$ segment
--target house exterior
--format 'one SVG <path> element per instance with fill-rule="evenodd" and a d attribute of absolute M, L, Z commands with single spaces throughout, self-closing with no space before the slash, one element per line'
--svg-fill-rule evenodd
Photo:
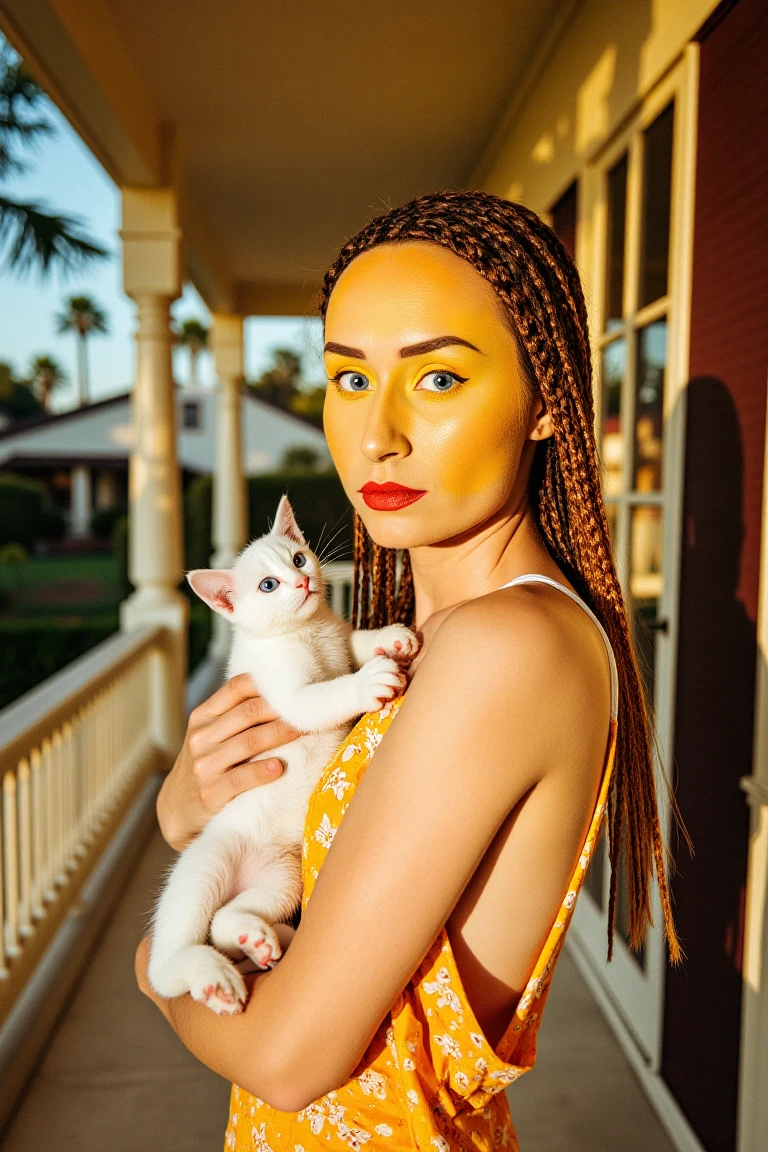
<path fill-rule="evenodd" d="M 216 563 L 230 563 L 244 537 L 243 475 L 284 444 L 304 442 L 289 419 L 240 455 L 240 422 L 252 419 L 240 395 L 243 315 L 306 315 L 325 269 L 345 238 L 380 208 L 441 187 L 478 187 L 526 204 L 549 220 L 574 255 L 584 283 L 594 353 L 596 426 L 613 540 L 657 731 L 659 792 L 672 785 L 696 854 L 691 856 L 664 804 L 663 825 L 672 854 L 671 897 L 686 961 L 669 966 L 658 902 L 641 952 L 627 948 L 626 886 L 620 883 L 614 961 L 606 963 L 608 861 L 604 841 L 590 868 L 566 942 L 679 1152 L 765 1152 L 768 1144 L 768 511 L 766 423 L 768 250 L 768 6 L 764 0 L 482 0 L 462 6 L 427 0 L 398 9 L 332 1 L 311 12 L 302 5 L 198 5 L 194 38 L 182 0 L 0 0 L 0 26 L 117 182 L 123 197 L 122 249 L 125 292 L 136 302 L 138 357 L 130 433 L 126 398 L 0 438 L 0 462 L 53 453 L 57 420 L 73 429 L 73 467 L 109 470 L 129 449 L 109 439 L 111 427 L 131 437 L 133 594 L 121 614 L 125 631 L 161 625 L 172 637 L 158 715 L 168 748 L 182 733 L 179 684 L 185 612 L 174 590 L 181 574 L 177 462 L 193 468 L 213 417 L 205 407 L 200 432 L 183 428 L 183 400 L 171 381 L 169 312 L 185 267 L 211 311 L 217 376 L 214 504 Z M 94 440 L 74 441 L 79 419 L 93 420 Z M 256 429 L 267 428 L 266 413 L 253 409 Z"/>
<path fill-rule="evenodd" d="M 666 833 L 677 864 L 671 883 L 676 922 L 687 960 L 675 969 L 668 964 L 659 905 L 641 953 L 626 948 L 626 889 L 618 901 L 618 951 L 606 964 L 607 853 L 596 860 L 574 918 L 570 946 L 679 1148 L 742 1151 L 768 1147 L 768 1113 L 762 1100 L 768 1083 L 766 865 L 768 846 L 765 642 L 766 497 L 765 440 L 768 355 L 768 220 L 763 182 L 768 165 L 768 7 L 760 0 L 716 5 L 690 2 L 617 4 L 590 0 L 574 9 L 474 177 L 483 187 L 526 203 L 549 219 L 575 256 L 587 291 L 596 377 L 597 427 L 613 541 L 634 617 L 635 639 L 659 733 L 658 773 L 671 779 L 696 854 L 665 813 Z"/>
<path fill-rule="evenodd" d="M 72 535 L 88 535 L 92 512 L 128 501 L 128 464 L 134 437 L 130 391 L 62 413 L 40 417 L 0 429 L 0 468 L 43 480 L 55 503 L 65 510 Z M 330 462 L 324 433 L 310 421 L 267 402 L 244 387 L 240 392 L 243 467 L 246 476 L 278 470 L 286 450 L 299 446 L 314 449 L 319 463 Z M 214 473 L 216 466 L 217 393 L 213 388 L 184 386 L 174 389 L 179 466 L 187 473 Z"/>

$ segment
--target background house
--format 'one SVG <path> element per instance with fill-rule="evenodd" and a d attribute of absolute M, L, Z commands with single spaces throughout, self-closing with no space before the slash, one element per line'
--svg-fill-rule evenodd
<path fill-rule="evenodd" d="M 130 392 L 65 412 L 44 416 L 0 429 L 0 468 L 43 481 L 55 504 L 65 510 L 71 535 L 88 535 L 92 512 L 128 504 L 128 464 L 134 440 Z M 240 390 L 243 466 L 246 477 L 279 470 L 288 449 L 300 447 L 315 451 L 319 467 L 330 462 L 324 434 L 313 422 L 270 403 L 244 387 Z M 174 388 L 178 461 L 180 469 L 189 474 L 213 474 L 216 467 L 217 394 L 212 388 L 186 386 Z"/>

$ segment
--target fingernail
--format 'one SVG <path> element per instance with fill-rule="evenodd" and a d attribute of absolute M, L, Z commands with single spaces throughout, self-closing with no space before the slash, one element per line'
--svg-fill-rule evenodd
<path fill-rule="evenodd" d="M 266 771 L 272 774 L 277 774 L 282 771 L 282 766 L 280 762 L 276 760 L 272 760 L 267 762 L 266 766 Z"/>

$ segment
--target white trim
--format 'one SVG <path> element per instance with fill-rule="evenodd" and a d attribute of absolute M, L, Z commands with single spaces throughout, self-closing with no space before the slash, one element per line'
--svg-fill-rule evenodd
<path fill-rule="evenodd" d="M 571 932 L 566 935 L 565 946 L 614 1034 L 623 1052 L 634 1071 L 649 1101 L 677 1152 L 706 1152 L 670 1090 L 659 1073 L 651 1068 L 623 1016 L 608 992 L 604 980 L 595 972 L 591 956 L 585 949 L 579 937 Z"/>

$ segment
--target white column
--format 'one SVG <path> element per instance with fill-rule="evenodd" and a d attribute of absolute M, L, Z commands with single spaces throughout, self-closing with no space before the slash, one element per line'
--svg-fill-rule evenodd
<path fill-rule="evenodd" d="M 90 532 L 90 523 L 92 508 L 92 494 L 91 469 L 85 466 L 77 466 L 72 469 L 70 496 L 70 535 L 75 536 L 88 536 Z"/>
<path fill-rule="evenodd" d="M 186 681 L 188 600 L 177 588 L 183 576 L 181 493 L 176 448 L 176 410 L 171 360 L 170 304 L 180 293 L 180 240 L 175 193 L 169 189 L 123 189 L 123 225 L 124 291 L 136 301 L 138 317 L 136 375 L 133 393 L 133 442 L 129 471 L 130 534 L 129 541 L 129 575 L 136 591 L 120 605 L 120 620 L 123 631 L 158 624 L 166 629 L 167 647 L 155 670 L 153 731 L 158 745 L 172 763 L 184 734 L 184 686 Z"/>
<path fill-rule="evenodd" d="M 247 502 L 243 460 L 241 397 L 244 364 L 243 347 L 243 317 L 228 313 L 213 313 L 212 344 L 217 385 L 216 468 L 213 480 L 212 567 L 222 568 L 231 567 L 235 558 L 247 541 Z M 216 614 L 214 618 L 214 630 L 209 652 L 211 657 L 224 662 L 229 649 L 230 626 L 224 618 Z"/>

